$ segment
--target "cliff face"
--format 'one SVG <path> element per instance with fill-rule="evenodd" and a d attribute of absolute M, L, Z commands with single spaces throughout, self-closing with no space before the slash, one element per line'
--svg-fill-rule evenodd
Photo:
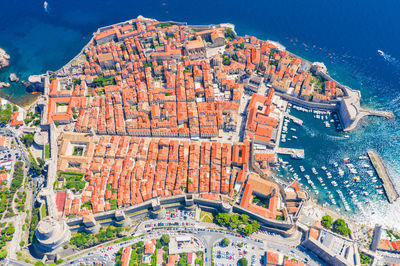
<path fill-rule="evenodd" d="M 0 48 L 0 69 L 1 69 L 8 66 L 9 65 L 9 61 L 10 57 L 6 52 L 6 51 Z"/>

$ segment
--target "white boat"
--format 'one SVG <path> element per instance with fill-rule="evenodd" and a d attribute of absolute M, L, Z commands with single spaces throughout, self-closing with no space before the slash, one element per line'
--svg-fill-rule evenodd
<path fill-rule="evenodd" d="M 294 128 L 290 128 L 290 130 L 295 132 L 297 130 Z"/>
<path fill-rule="evenodd" d="M 310 170 L 312 170 L 313 174 L 317 175 L 318 173 L 314 167 Z"/>
<path fill-rule="evenodd" d="M 301 172 L 304 172 L 305 170 L 304 166 L 300 165 L 302 166 L 299 167 Z"/>
<path fill-rule="evenodd" d="M 368 159 L 368 157 L 366 156 L 359 156 L 359 159 L 362 160 Z"/>
<path fill-rule="evenodd" d="M 344 171 L 343 170 L 339 168 L 338 173 L 341 177 L 342 176 L 344 175 Z"/>
<path fill-rule="evenodd" d="M 334 187 L 338 186 L 337 182 L 336 181 L 332 181 L 331 183 Z"/>
<path fill-rule="evenodd" d="M 358 173 L 356 169 L 352 168 L 350 170 L 351 173 L 356 174 Z"/>
<path fill-rule="evenodd" d="M 334 162 L 333 165 L 334 167 L 338 167 L 338 163 L 336 162 Z"/>
<path fill-rule="evenodd" d="M 321 169 L 325 171 L 328 169 L 324 166 L 322 166 Z"/>
<path fill-rule="evenodd" d="M 299 153 L 295 154 L 292 154 L 290 155 L 292 159 L 298 159 L 299 160 L 304 159 L 304 155 L 303 155 Z"/>
<path fill-rule="evenodd" d="M 298 139 L 298 137 L 296 136 L 292 136 L 293 139 Z"/>

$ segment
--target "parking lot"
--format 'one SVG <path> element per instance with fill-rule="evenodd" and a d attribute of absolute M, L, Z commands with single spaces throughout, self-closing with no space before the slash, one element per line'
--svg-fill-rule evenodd
<path fill-rule="evenodd" d="M 224 246 L 219 242 L 215 243 L 213 247 L 213 256 L 214 262 L 216 266 L 232 266 L 237 265 L 238 260 L 243 257 L 247 259 L 249 265 L 262 265 L 262 262 L 264 253 L 263 249 L 254 245 L 239 241 L 232 241 L 228 246 Z"/>

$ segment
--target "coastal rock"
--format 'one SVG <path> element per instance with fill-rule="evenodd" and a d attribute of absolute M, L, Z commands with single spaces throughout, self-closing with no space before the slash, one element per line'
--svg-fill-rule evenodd
<path fill-rule="evenodd" d="M 6 51 L 0 48 L 0 69 L 1 69 L 8 66 L 9 65 L 9 61 L 10 57 L 6 52 Z"/>
<path fill-rule="evenodd" d="M 15 73 L 11 73 L 9 77 L 9 80 L 12 82 L 18 82 L 19 80 L 19 79 Z"/>
<path fill-rule="evenodd" d="M 1 82 L 0 83 L 0 89 L 5 88 L 9 88 L 11 85 L 9 83 Z"/>

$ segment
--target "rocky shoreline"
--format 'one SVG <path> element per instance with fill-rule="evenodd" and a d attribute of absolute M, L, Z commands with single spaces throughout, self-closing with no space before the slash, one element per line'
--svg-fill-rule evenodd
<path fill-rule="evenodd" d="M 10 57 L 6 52 L 4 49 L 0 48 L 0 69 L 7 67 L 9 64 Z"/>
<path fill-rule="evenodd" d="M 7 67 L 9 64 L 10 57 L 6 52 L 4 49 L 0 48 L 0 71 L 3 68 Z M 0 89 L 5 88 L 9 88 L 11 86 L 10 83 L 0 81 Z"/>

